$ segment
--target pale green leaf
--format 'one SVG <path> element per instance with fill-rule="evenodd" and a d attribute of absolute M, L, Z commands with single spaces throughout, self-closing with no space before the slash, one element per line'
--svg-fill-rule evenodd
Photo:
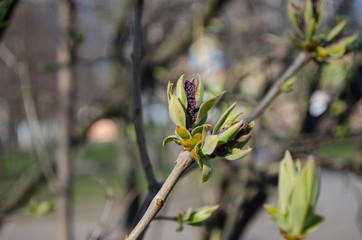
<path fill-rule="evenodd" d="M 295 83 L 297 79 L 297 77 L 295 76 L 290 77 L 286 78 L 283 82 L 279 87 L 279 88 L 281 92 L 290 92 Z"/>
<path fill-rule="evenodd" d="M 292 25 L 298 34 L 303 35 L 300 29 L 299 28 L 297 19 L 296 15 L 292 6 L 291 0 L 288 0 L 287 6 L 287 10 L 288 16 L 292 24 Z"/>
<path fill-rule="evenodd" d="M 240 111 L 239 113 L 231 114 L 227 117 L 223 124 L 220 126 L 219 131 L 220 131 L 224 128 L 229 126 L 235 122 L 238 117 L 242 114 Z"/>
<path fill-rule="evenodd" d="M 328 56 L 334 58 L 339 58 L 343 56 L 346 50 L 346 47 L 338 43 L 333 43 L 335 44 L 328 45 L 328 46 L 324 48 L 328 53 Z"/>
<path fill-rule="evenodd" d="M 312 0 L 305 0 L 304 11 L 304 21 L 306 26 L 305 27 L 305 36 L 307 41 L 310 41 L 311 39 L 312 34 L 311 34 L 314 28 L 315 21 L 313 17 L 313 11 Z"/>
<path fill-rule="evenodd" d="M 173 135 L 166 137 L 163 141 L 163 146 L 164 146 L 168 143 L 170 142 L 179 139 L 174 135 Z"/>
<path fill-rule="evenodd" d="M 265 203 L 264 207 L 268 212 L 270 215 L 273 215 L 278 213 L 278 210 L 273 207 L 273 206 L 266 204 Z"/>
<path fill-rule="evenodd" d="M 172 91 L 172 87 L 173 85 L 169 80 L 167 88 L 167 97 L 168 103 L 171 99 Z"/>
<path fill-rule="evenodd" d="M 176 87 L 176 94 L 177 96 L 184 108 L 185 110 L 187 107 L 187 99 L 185 91 L 183 84 L 184 75 L 180 75 L 182 76 L 178 79 Z"/>
<path fill-rule="evenodd" d="M 183 127 L 178 125 L 176 128 L 175 132 L 177 136 L 181 137 L 179 138 L 190 140 L 192 136 L 191 135 L 189 131 Z"/>
<path fill-rule="evenodd" d="M 310 219 L 309 218 L 305 224 L 304 228 L 302 232 L 304 234 L 308 234 L 314 231 L 323 223 L 324 219 L 323 217 L 317 215 L 313 215 Z"/>
<path fill-rule="evenodd" d="M 203 127 L 205 125 L 200 125 L 202 126 L 199 126 L 193 129 L 191 133 L 191 135 L 197 134 L 198 133 L 202 133 Z"/>
<path fill-rule="evenodd" d="M 287 209 L 288 193 L 288 189 L 290 185 L 293 178 L 295 177 L 296 171 L 292 158 L 289 152 L 290 151 L 286 151 L 285 155 L 280 164 L 279 174 L 278 185 L 279 192 L 278 207 L 281 211 L 282 213 L 286 213 Z"/>
<path fill-rule="evenodd" d="M 203 163 L 202 172 L 202 182 L 206 182 L 210 177 L 212 174 L 212 169 L 210 164 L 208 160 L 206 159 L 202 159 Z"/>
<path fill-rule="evenodd" d="M 358 36 L 358 33 L 354 33 L 356 34 L 346 36 L 341 38 L 342 39 L 338 39 L 337 44 L 344 46 L 346 48 L 356 40 Z"/>
<path fill-rule="evenodd" d="M 315 20 L 316 19 L 312 18 L 307 22 L 306 21 L 305 34 L 306 34 L 305 37 L 308 42 L 311 41 L 315 31 Z"/>
<path fill-rule="evenodd" d="M 236 102 L 232 104 L 220 117 L 214 128 L 213 133 L 214 134 L 216 134 L 220 128 L 224 123 L 236 105 Z"/>
<path fill-rule="evenodd" d="M 185 123 L 186 119 L 184 110 L 176 95 L 172 94 L 169 103 L 169 114 L 171 119 L 177 126 L 181 126 L 185 128 Z"/>
<path fill-rule="evenodd" d="M 209 129 L 211 129 L 211 125 L 207 124 L 205 124 L 203 125 L 202 136 L 202 142 L 205 142 L 206 137 L 211 134 L 211 130 Z"/>
<path fill-rule="evenodd" d="M 218 205 L 213 205 L 209 206 L 205 206 L 197 209 L 192 212 L 187 219 L 184 219 L 184 223 L 188 224 L 189 225 L 194 225 L 203 222 L 209 218 L 210 216 L 211 218 L 212 213 L 216 211 L 219 207 Z"/>
<path fill-rule="evenodd" d="M 196 90 L 196 97 L 195 95 L 196 103 L 196 108 L 198 108 L 201 104 L 203 100 L 204 92 L 204 87 L 202 79 L 200 75 L 198 73 L 198 84 Z"/>
<path fill-rule="evenodd" d="M 234 148 L 232 151 L 232 154 L 225 156 L 225 159 L 230 160 L 238 160 L 245 157 L 247 155 L 252 151 L 252 148 L 249 148 L 245 150 L 241 150 L 241 149 Z"/>
<path fill-rule="evenodd" d="M 243 122 L 241 121 L 238 122 L 231 126 L 223 132 L 218 135 L 218 145 L 224 144 L 228 142 L 229 140 L 230 139 L 236 135 L 238 131 L 240 126 L 241 126 Z"/>
<path fill-rule="evenodd" d="M 208 100 L 202 104 L 201 104 L 196 121 L 195 120 L 195 125 L 198 125 L 207 114 L 207 113 L 219 100 L 223 95 L 225 92 L 224 90 L 223 92 L 216 96 Z"/>
<path fill-rule="evenodd" d="M 202 152 L 204 155 L 208 155 L 212 154 L 216 147 L 218 142 L 218 136 L 216 135 L 208 135 L 207 137 L 206 135 L 205 141 L 202 148 Z"/>
<path fill-rule="evenodd" d="M 336 38 L 341 32 L 347 23 L 347 20 L 345 19 L 343 20 L 337 24 L 334 28 L 331 29 L 326 37 L 326 41 L 328 42 Z"/>
<path fill-rule="evenodd" d="M 288 222 L 292 230 L 292 234 L 295 235 L 303 235 L 303 231 L 306 219 L 308 218 L 308 215 L 313 214 L 313 210 L 311 206 L 308 204 L 305 204 L 301 205 L 297 208 L 291 209 L 288 218 Z"/>

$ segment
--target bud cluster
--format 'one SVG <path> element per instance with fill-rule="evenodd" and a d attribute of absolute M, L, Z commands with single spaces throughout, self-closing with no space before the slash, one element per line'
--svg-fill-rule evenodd
<path fill-rule="evenodd" d="M 301 49 L 310 53 L 312 58 L 317 62 L 322 62 L 331 58 L 339 58 L 345 55 L 348 48 L 357 38 L 359 34 L 348 34 L 344 33 L 344 28 L 348 21 L 344 20 L 340 21 L 337 25 L 332 28 L 321 33 L 318 33 L 318 28 L 321 22 L 323 10 L 323 5 L 321 0 L 305 0 L 303 6 L 298 6 L 291 1 L 293 0 L 288 0 L 288 15 L 296 33 L 294 36 L 290 35 L 291 40 L 296 47 Z"/>
<path fill-rule="evenodd" d="M 177 125 L 175 132 L 177 134 L 164 138 L 163 145 L 172 141 L 183 146 L 183 151 L 191 151 L 191 156 L 198 164 L 202 171 L 202 180 L 206 182 L 211 175 L 211 167 L 208 161 L 217 156 L 223 157 L 229 160 L 236 160 L 244 157 L 253 149 L 242 150 L 251 137 L 250 133 L 254 125 L 254 122 L 250 123 L 237 119 L 242 113 L 233 113 L 236 103 L 232 104 L 220 117 L 211 132 L 211 125 L 205 123 L 207 118 L 207 113 L 219 100 L 223 96 L 224 92 L 204 102 L 203 101 L 204 89 L 202 80 L 200 76 L 198 80 L 192 79 L 191 81 L 185 80 L 182 75 L 178 81 L 176 87 L 176 92 L 173 92 L 171 83 L 168 84 L 167 94 L 169 105 L 169 112 L 171 120 Z"/>
<path fill-rule="evenodd" d="M 311 156 L 303 168 L 299 160 L 294 163 L 289 152 L 287 151 L 280 164 L 279 179 L 279 191 L 278 206 L 277 208 L 267 205 L 264 206 L 271 216 L 272 221 L 276 223 L 284 238 L 288 240 L 301 240 L 306 238 L 307 234 L 317 229 L 323 221 L 323 217 L 315 214 L 314 211 L 319 194 L 320 180 L 320 170 L 316 165 L 314 160 Z"/>

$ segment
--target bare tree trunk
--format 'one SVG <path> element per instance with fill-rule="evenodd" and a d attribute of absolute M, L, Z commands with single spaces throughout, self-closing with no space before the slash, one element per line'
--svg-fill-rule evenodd
<path fill-rule="evenodd" d="M 58 11 L 59 42 L 57 48 L 57 61 L 59 68 L 57 72 L 57 88 L 58 106 L 57 111 L 58 131 L 56 155 L 56 161 L 58 177 L 57 186 L 57 231 L 56 235 L 58 240 L 67 240 L 72 239 L 72 219 L 71 196 L 71 172 L 70 149 L 70 131 L 72 94 L 73 90 L 73 71 L 72 67 L 73 63 L 73 44 L 72 35 L 73 13 L 73 4 L 72 0 L 59 0 Z"/>

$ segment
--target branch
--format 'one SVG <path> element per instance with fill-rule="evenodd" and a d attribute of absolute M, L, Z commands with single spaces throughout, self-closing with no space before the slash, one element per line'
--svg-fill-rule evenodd
<path fill-rule="evenodd" d="M 56 196 L 57 202 L 57 230 L 56 235 L 58 240 L 68 240 L 72 239 L 72 230 L 73 224 L 71 195 L 72 191 L 72 179 L 70 130 L 71 130 L 72 109 L 74 97 L 74 76 L 73 69 L 75 58 L 75 48 L 73 38 L 75 14 L 75 2 L 72 0 L 58 0 L 58 42 L 56 50 L 56 63 L 65 67 L 57 69 L 56 76 L 57 107 L 56 112 L 58 131 L 57 130 L 56 152 L 55 156 L 57 169 L 57 192 Z"/>
<path fill-rule="evenodd" d="M 159 212 L 167 198 L 169 194 L 179 179 L 182 174 L 194 161 L 191 157 L 190 152 L 186 151 L 182 151 L 179 156 L 175 163 L 175 165 L 172 171 L 166 180 L 157 194 L 156 194 L 144 215 L 129 235 L 127 235 L 125 239 L 130 240 L 136 240 L 140 236 L 150 223 L 158 212 Z"/>
<path fill-rule="evenodd" d="M 141 160 L 148 182 L 148 188 L 151 189 L 156 188 L 158 185 L 156 178 L 155 178 L 152 166 L 147 150 L 146 141 L 142 119 L 142 113 L 141 90 L 141 61 L 142 57 L 141 48 L 141 27 L 143 4 L 143 0 L 135 0 L 134 3 L 135 15 L 134 13 L 133 42 L 133 48 L 132 57 L 133 63 L 132 67 L 133 73 L 132 96 L 133 104 L 133 119 L 135 127 L 137 138 L 137 142 L 139 150 L 141 156 Z"/>
<path fill-rule="evenodd" d="M 178 217 L 163 216 L 157 216 L 153 218 L 155 219 L 153 220 L 164 220 L 178 222 Z"/>
<path fill-rule="evenodd" d="M 248 122 L 250 122 L 255 119 L 259 117 L 271 103 L 280 93 L 280 86 L 287 78 L 292 76 L 297 71 L 301 68 L 310 60 L 310 56 L 306 53 L 302 52 L 295 58 L 293 62 L 284 72 L 281 76 L 281 77 L 277 79 L 267 93 L 260 102 L 253 110 L 246 120 Z"/>
<path fill-rule="evenodd" d="M 200 23 L 204 25 L 208 24 L 214 15 L 216 11 L 220 11 L 221 7 L 229 1 L 227 0 L 208 0 L 195 15 L 195 18 L 192 18 L 182 32 L 178 31 L 173 33 L 171 36 L 164 40 L 160 46 L 156 50 L 151 59 L 151 63 L 155 65 L 160 65 L 164 64 L 179 53 L 192 42 L 192 38 L 195 22 Z"/>
<path fill-rule="evenodd" d="M 1 202 L 0 211 L 0 223 L 5 218 L 12 212 L 17 209 L 32 196 L 35 191 L 41 186 L 44 181 L 42 172 L 38 168 L 34 168 L 32 171 L 22 174 L 19 178 L 17 182 L 13 184 L 9 192 L 5 193 L 7 197 L 5 201 Z"/>
<path fill-rule="evenodd" d="M 105 188 L 106 196 L 106 201 L 100 217 L 99 222 L 97 226 L 93 231 L 89 239 L 90 240 L 95 240 L 100 239 L 104 232 L 108 222 L 108 220 L 111 214 L 115 204 L 115 199 L 114 192 L 111 186 L 110 186 L 102 179 L 94 176 L 93 179 L 94 179 L 98 182 Z"/>
<path fill-rule="evenodd" d="M 3 19 L 0 19 L 2 22 L 7 23 L 6 26 L 2 27 L 0 27 L 0 42 L 6 30 L 8 25 L 8 23 L 14 12 L 14 10 L 16 6 L 20 1 L 18 0 L 12 0 L 10 2 L 5 15 Z M 6 4 L 6 1 L 5 3 L 2 4 Z"/>
<path fill-rule="evenodd" d="M 30 79 L 29 69 L 28 65 L 24 62 L 19 61 L 15 54 L 10 51 L 4 44 L 0 44 L 0 55 L 3 60 L 7 65 L 10 68 L 17 70 L 18 78 L 19 78 L 22 95 L 26 117 L 29 126 L 32 139 L 32 143 L 34 147 L 41 169 L 47 181 L 49 188 L 52 192 L 55 192 L 56 188 L 55 184 L 56 176 L 52 166 L 50 158 L 45 146 L 45 142 L 43 137 L 41 133 L 41 129 L 37 113 L 35 104 L 31 90 L 31 86 Z"/>

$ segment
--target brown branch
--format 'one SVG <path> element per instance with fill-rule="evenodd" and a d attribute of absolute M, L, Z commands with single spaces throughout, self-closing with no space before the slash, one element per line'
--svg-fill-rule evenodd
<path fill-rule="evenodd" d="M 180 154 L 175 163 L 175 165 L 172 171 L 164 183 L 159 191 L 155 196 L 152 201 L 145 213 L 141 219 L 129 235 L 127 235 L 125 239 L 130 240 L 136 240 L 140 236 L 163 206 L 169 194 L 179 179 L 182 174 L 194 161 L 191 157 L 190 152 L 186 151 L 180 152 Z"/>
<path fill-rule="evenodd" d="M 75 6 L 73 0 L 58 0 L 58 18 L 59 38 L 56 55 L 57 64 L 66 66 L 62 68 L 59 68 L 56 75 L 57 79 L 57 92 L 58 102 L 57 115 L 58 129 L 56 147 L 56 162 L 58 179 L 57 182 L 57 233 L 56 235 L 58 240 L 67 240 L 72 239 L 72 219 L 71 194 L 72 190 L 71 183 L 71 176 L 70 143 L 71 115 L 73 101 L 74 79 L 73 69 L 74 59 L 74 43 L 72 33 L 73 33 L 74 15 Z"/>
<path fill-rule="evenodd" d="M 143 124 L 142 117 L 141 85 L 141 62 L 142 58 L 141 47 L 141 24 L 142 20 L 143 0 L 134 0 L 134 12 L 133 41 L 133 48 L 132 57 L 133 63 L 132 67 L 133 73 L 132 96 L 133 104 L 133 119 L 135 127 L 137 138 L 137 142 L 141 158 L 142 165 L 147 177 L 149 189 L 157 188 L 158 184 L 154 174 L 151 162 L 147 151 L 146 140 Z"/>
<path fill-rule="evenodd" d="M 260 102 L 253 110 L 246 120 L 247 121 L 249 122 L 259 117 L 280 93 L 280 86 L 286 79 L 290 77 L 294 74 L 310 60 L 310 56 L 306 53 L 305 52 L 301 52 L 294 60 L 293 62 L 284 72 L 274 83 L 267 93 Z"/>

